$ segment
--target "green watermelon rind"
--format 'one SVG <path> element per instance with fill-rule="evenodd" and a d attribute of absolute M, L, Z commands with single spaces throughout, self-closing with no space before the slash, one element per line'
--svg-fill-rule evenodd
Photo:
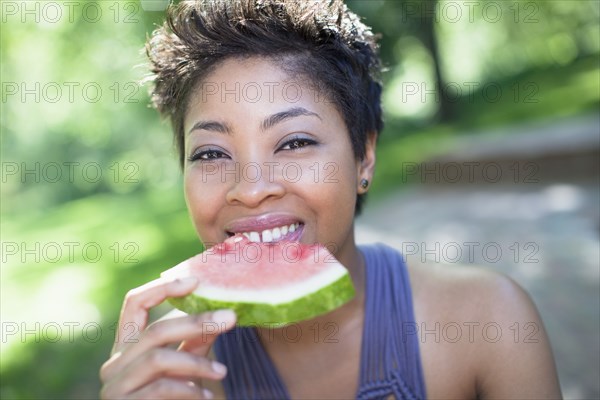
<path fill-rule="evenodd" d="M 195 314 L 222 309 L 231 309 L 235 311 L 237 316 L 237 326 L 282 326 L 309 319 L 334 310 L 352 299 L 356 295 L 350 275 L 346 273 L 336 281 L 314 292 L 289 302 L 274 305 L 265 303 L 231 302 L 204 298 L 194 294 L 177 298 L 169 298 L 168 302 L 178 309 L 189 314 Z"/>

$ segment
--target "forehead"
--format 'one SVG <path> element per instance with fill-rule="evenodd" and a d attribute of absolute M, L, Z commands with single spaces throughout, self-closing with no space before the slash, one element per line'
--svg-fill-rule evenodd
<path fill-rule="evenodd" d="M 192 121 L 200 117 L 214 117 L 231 118 L 237 115 L 251 115 L 266 114 L 276 109 L 281 109 L 293 107 L 303 107 L 317 112 L 326 114 L 337 113 L 333 104 L 315 82 L 300 74 L 293 74 L 284 68 L 282 62 L 260 58 L 236 58 L 226 60 L 218 65 L 201 81 L 197 83 L 190 96 L 184 123 L 185 127 L 189 127 Z"/>

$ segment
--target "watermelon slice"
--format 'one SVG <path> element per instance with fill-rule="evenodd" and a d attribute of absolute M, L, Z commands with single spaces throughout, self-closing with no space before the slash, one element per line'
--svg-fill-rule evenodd
<path fill-rule="evenodd" d="M 241 235 L 236 235 L 196 256 L 162 273 L 161 276 L 168 278 L 196 276 L 200 282 L 195 292 L 187 296 L 178 298 L 170 298 L 169 302 L 177 308 L 190 314 L 226 308 L 233 309 L 238 317 L 238 326 L 255 326 L 259 325 L 280 326 L 311 318 L 330 311 L 344 304 L 354 297 L 355 292 L 348 270 L 339 263 L 323 245 L 306 245 L 295 242 L 256 243 Z"/>

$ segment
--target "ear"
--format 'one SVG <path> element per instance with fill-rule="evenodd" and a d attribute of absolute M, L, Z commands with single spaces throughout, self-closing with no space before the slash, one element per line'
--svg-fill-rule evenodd
<path fill-rule="evenodd" d="M 376 132 L 368 132 L 364 158 L 358 162 L 357 181 L 358 194 L 362 194 L 367 192 L 372 181 L 374 173 L 376 161 L 376 144 L 377 136 Z M 361 184 L 366 179 L 369 184 L 365 187 Z"/>

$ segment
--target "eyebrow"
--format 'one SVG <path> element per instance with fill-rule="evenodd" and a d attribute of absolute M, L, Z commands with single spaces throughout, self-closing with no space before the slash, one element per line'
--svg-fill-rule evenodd
<path fill-rule="evenodd" d="M 220 122 L 214 121 L 197 121 L 188 133 L 189 134 L 195 130 L 205 130 L 210 131 L 227 134 L 231 134 L 231 130 L 228 125 Z"/>
<path fill-rule="evenodd" d="M 322 120 L 319 115 L 306 109 L 302 107 L 296 107 L 274 114 L 264 119 L 261 125 L 261 130 L 265 131 L 282 122 L 286 120 L 300 116 L 314 116 Z"/>
<path fill-rule="evenodd" d="M 265 118 L 261 124 L 261 131 L 265 131 L 280 123 L 281 123 L 289 119 L 301 116 L 313 116 L 323 120 L 318 114 L 310 111 L 302 107 L 295 107 L 284 111 L 279 112 Z M 195 130 L 204 130 L 227 134 L 231 134 L 232 131 L 227 124 L 215 121 L 197 121 L 190 130 L 188 134 Z"/>

